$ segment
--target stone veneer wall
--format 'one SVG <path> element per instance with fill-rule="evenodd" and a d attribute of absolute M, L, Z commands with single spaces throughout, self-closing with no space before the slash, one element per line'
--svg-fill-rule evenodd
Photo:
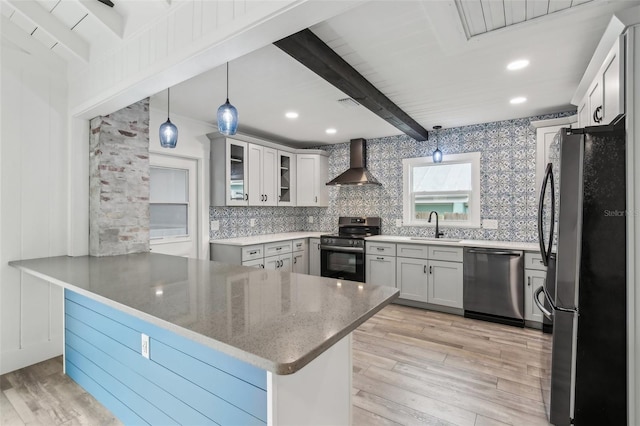
<path fill-rule="evenodd" d="M 442 228 L 446 237 L 493 240 L 537 242 L 537 189 L 535 185 L 536 155 L 536 131 L 530 122 L 574 115 L 575 111 L 459 127 L 430 132 L 430 139 L 422 143 L 404 135 L 367 140 L 368 168 L 383 186 L 357 186 L 329 187 L 329 208 L 229 207 L 210 207 L 210 220 L 220 220 L 220 231 L 210 231 L 211 238 L 226 238 L 301 230 L 337 232 L 338 216 L 381 216 L 383 234 L 411 236 L 433 236 L 433 227 L 395 227 L 395 219 L 402 219 L 402 159 L 407 158 L 430 156 L 438 144 L 444 155 L 468 152 L 481 152 L 481 219 L 496 219 L 499 223 L 497 230 L 477 228 Z M 329 180 L 345 170 L 349 164 L 349 143 L 317 147 L 329 153 Z M 250 228 L 249 222 L 251 218 L 256 218 L 256 227 Z M 314 217 L 314 224 L 308 223 L 308 216 Z"/>
<path fill-rule="evenodd" d="M 89 251 L 91 256 L 106 256 L 149 251 L 149 98 L 103 117 L 96 117 L 90 121 L 90 207 L 90 216 Z"/>

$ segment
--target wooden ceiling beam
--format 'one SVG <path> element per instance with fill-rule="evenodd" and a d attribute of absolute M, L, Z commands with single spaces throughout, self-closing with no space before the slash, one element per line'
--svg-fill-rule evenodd
<path fill-rule="evenodd" d="M 60 44 L 64 46 L 85 63 L 89 62 L 90 51 L 89 44 L 79 36 L 68 28 L 60 21 L 34 0 L 9 0 L 9 3 L 17 10 L 23 14 L 41 29 L 47 33 L 52 37 Z"/>
<path fill-rule="evenodd" d="M 94 0 L 75 0 L 85 8 L 85 10 L 98 20 L 102 25 L 113 33 L 119 38 L 123 39 L 125 25 L 123 17 L 116 12 L 113 8 L 102 5 L 98 2 Z"/>
<path fill-rule="evenodd" d="M 279 48 L 355 100 L 409 136 L 419 141 L 428 140 L 428 131 L 419 124 L 381 92 L 327 45 L 309 29 L 306 29 L 273 43 Z"/>

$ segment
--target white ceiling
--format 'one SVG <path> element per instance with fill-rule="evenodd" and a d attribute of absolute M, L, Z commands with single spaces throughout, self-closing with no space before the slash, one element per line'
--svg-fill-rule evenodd
<path fill-rule="evenodd" d="M 446 128 L 567 110 L 572 96 L 603 32 L 614 12 L 638 5 L 640 1 L 563 0 L 377 0 L 365 2 L 347 12 L 315 26 L 310 29 L 417 122 L 429 130 L 436 124 Z M 274 46 L 269 45 L 230 63 L 230 101 L 239 109 L 240 131 L 302 146 L 344 142 L 357 137 L 372 138 L 401 134 L 398 130 L 361 106 L 346 108 L 337 101 L 346 96 Z M 117 1 L 113 10 L 93 0 L 0 0 L 2 16 L 68 62 L 79 61 L 97 51 L 112 48 L 147 23 L 160 17 L 172 7 L 171 0 Z M 225 69 L 220 67 L 171 88 L 171 112 L 214 124 L 217 107 L 225 101 Z M 506 71 L 507 62 L 522 58 L 530 59 L 531 66 L 515 73 Z M 164 91 L 152 97 L 152 107 L 166 110 L 166 95 Z M 522 95 L 529 100 L 521 105 L 510 105 L 509 99 Z M 295 120 L 285 119 L 284 112 L 296 110 L 301 115 Z M 336 135 L 327 135 L 324 131 L 329 126 L 337 129 Z M 515 24 L 523 10 L 527 20 Z"/>
<path fill-rule="evenodd" d="M 562 111 L 571 110 L 570 100 L 613 13 L 640 3 L 636 1 L 604 2 L 598 0 L 467 39 L 454 1 L 371 1 L 310 29 L 416 121 L 429 130 L 436 124 L 447 128 Z M 356 137 L 370 138 L 397 135 L 401 132 L 361 106 L 346 109 L 336 101 L 346 96 L 274 46 L 268 46 L 230 63 L 230 100 L 239 110 L 239 130 L 302 146 L 343 142 Z M 225 101 L 225 70 L 222 66 L 172 88 L 172 112 L 215 124 L 215 109 Z M 505 70 L 508 62 L 525 57 L 532 63 L 526 69 L 514 72 Z M 166 108 L 166 92 L 152 99 L 152 107 Z M 522 95 L 529 100 L 521 105 L 510 105 L 509 99 Z M 284 112 L 296 110 L 301 116 L 295 120 L 285 119 Z M 441 27 L 457 28 L 455 35 L 438 33 Z M 334 136 L 323 132 L 328 126 L 338 129 Z M 452 6 L 456 13 L 448 14 L 442 9 Z"/>

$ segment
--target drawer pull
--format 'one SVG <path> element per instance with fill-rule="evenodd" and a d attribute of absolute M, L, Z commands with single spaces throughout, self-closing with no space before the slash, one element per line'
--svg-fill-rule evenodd
<path fill-rule="evenodd" d="M 430 266 L 429 269 L 429 274 L 432 274 L 432 266 Z"/>
<path fill-rule="evenodd" d="M 379 251 L 384 251 L 384 247 L 377 247 L 376 249 Z"/>
<path fill-rule="evenodd" d="M 281 247 L 274 248 L 278 251 L 282 250 L 282 247 Z"/>
<path fill-rule="evenodd" d="M 423 271 L 426 275 L 427 271 L 426 268 L 427 270 L 427 265 L 424 265 L 424 271 Z"/>
<path fill-rule="evenodd" d="M 250 255 L 254 255 L 257 254 L 257 250 L 255 251 L 250 251 L 249 253 Z"/>
<path fill-rule="evenodd" d="M 384 257 L 376 257 L 377 260 L 384 260 Z"/>

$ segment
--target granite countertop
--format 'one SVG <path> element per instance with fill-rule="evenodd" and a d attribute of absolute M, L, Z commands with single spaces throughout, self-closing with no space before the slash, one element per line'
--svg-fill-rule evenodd
<path fill-rule="evenodd" d="M 231 238 L 225 239 L 210 239 L 210 243 L 228 245 L 241 246 L 245 246 L 283 241 L 304 238 L 318 238 L 322 235 L 329 233 L 328 231 L 320 232 L 314 232 L 296 231 L 298 232 L 293 232 L 270 234 L 257 235 L 253 236 Z"/>
<path fill-rule="evenodd" d="M 55 257 L 9 262 L 11 266 L 127 313 L 261 368 L 280 375 L 294 373 L 348 334 L 398 296 L 398 289 L 306 275 L 253 268 L 152 253 L 143 253 L 106 257 Z"/>
<path fill-rule="evenodd" d="M 507 249 L 539 252 L 540 246 L 536 243 L 498 241 L 486 240 L 458 240 L 442 238 L 442 239 L 402 236 L 380 235 L 365 238 L 368 241 L 374 241 L 396 243 L 427 244 L 425 245 L 442 245 L 464 247 L 475 247 L 490 248 Z"/>

